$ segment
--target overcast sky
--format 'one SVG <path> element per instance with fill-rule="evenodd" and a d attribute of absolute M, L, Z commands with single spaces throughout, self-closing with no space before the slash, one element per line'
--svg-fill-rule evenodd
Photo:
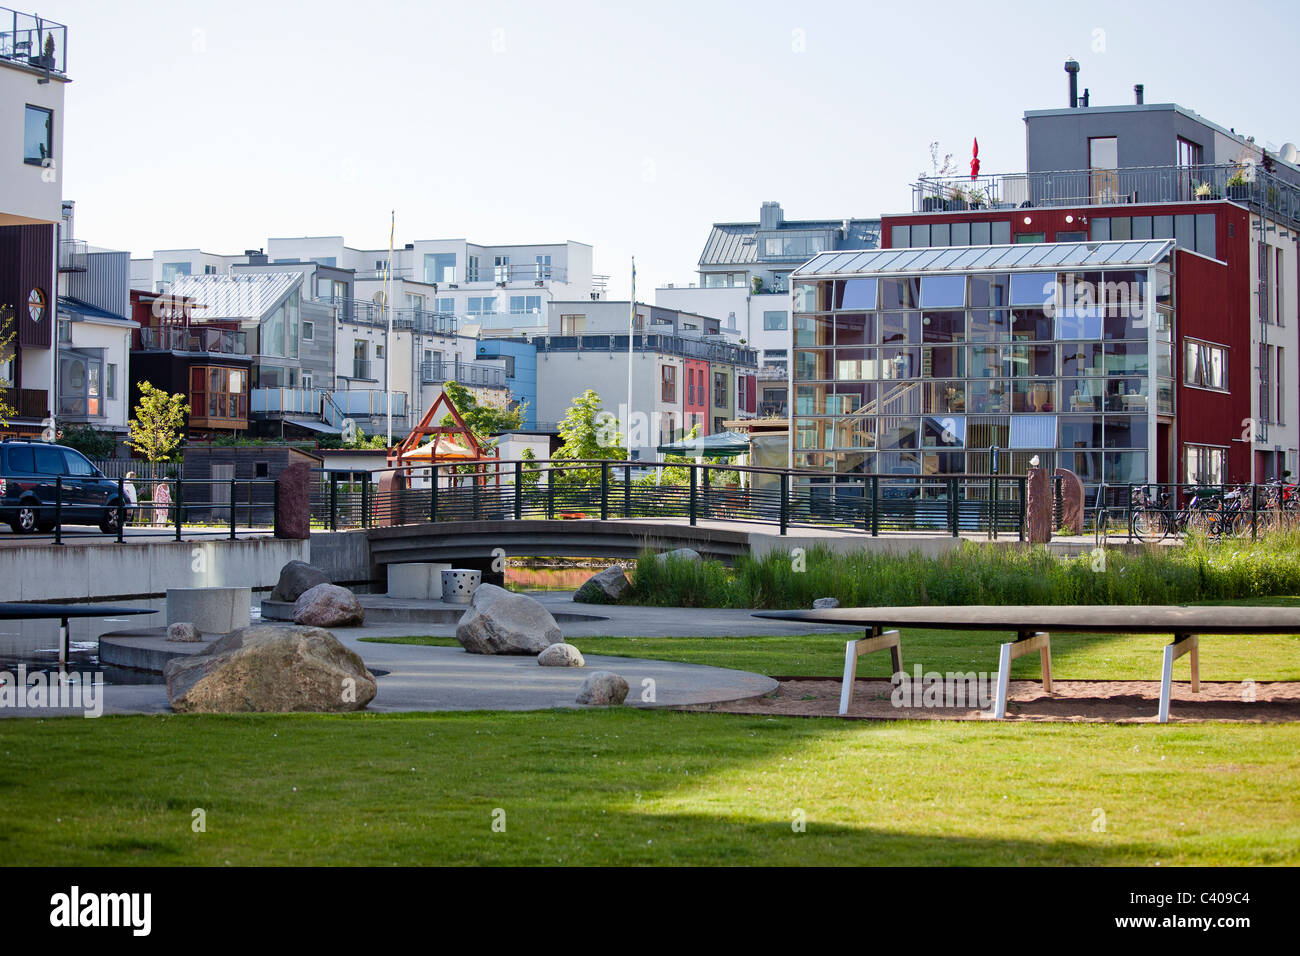
<path fill-rule="evenodd" d="M 268 236 L 343 235 L 353 247 L 386 247 L 390 209 L 396 209 L 398 241 L 461 237 L 485 244 L 577 240 L 594 245 L 596 271 L 611 274 L 611 293 L 626 298 L 630 256 L 637 256 L 639 298 L 652 299 L 651 286 L 689 282 L 712 221 L 756 220 L 762 200 L 780 200 L 788 218 L 872 217 L 909 208 L 909 184 L 929 163 L 928 143 L 937 139 L 964 169 L 976 135 L 984 173 L 1024 169 L 1023 110 L 1065 105 L 1065 57 L 1077 57 L 1094 106 L 1131 102 L 1133 83 L 1145 83 L 1147 103 L 1176 102 L 1268 144 L 1300 139 L 1293 70 L 1300 6 L 1293 3 L 918 3 L 661 0 L 654 2 L 314 2 L 45 0 L 35 12 L 69 26 L 63 197 L 76 200 L 78 238 L 142 256 L 157 248 L 195 247 L 224 254 L 264 245 Z"/>

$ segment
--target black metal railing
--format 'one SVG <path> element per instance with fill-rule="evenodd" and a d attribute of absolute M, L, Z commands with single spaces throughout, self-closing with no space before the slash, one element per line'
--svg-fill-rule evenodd
<path fill-rule="evenodd" d="M 278 506 L 278 485 L 275 479 L 189 479 L 165 478 L 156 482 L 138 477 L 132 482 L 121 476 L 110 479 L 117 488 L 105 493 L 102 480 L 69 476 L 54 476 L 28 496 L 18 495 L 13 503 L 4 505 L 0 518 L 24 539 L 49 540 L 60 546 L 68 539 L 111 536 L 118 542 L 140 538 L 170 538 L 177 541 L 197 537 L 225 537 L 232 540 L 241 536 L 273 534 Z"/>
<path fill-rule="evenodd" d="M 965 533 L 1025 536 L 1026 477 L 1014 475 L 836 475 L 722 464 L 688 464 L 635 461 L 553 461 L 488 462 L 463 465 L 417 465 L 374 472 L 316 470 L 311 497 L 312 526 L 330 530 L 439 522 L 514 519 L 685 519 L 693 525 L 700 521 L 731 521 L 775 526 L 783 535 L 790 526 L 854 529 L 877 536 L 882 532 L 915 531 L 956 536 Z M 386 471 L 394 477 L 380 482 Z"/>

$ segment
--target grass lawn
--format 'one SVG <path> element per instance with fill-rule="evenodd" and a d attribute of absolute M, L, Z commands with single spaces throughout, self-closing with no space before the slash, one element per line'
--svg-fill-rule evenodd
<path fill-rule="evenodd" d="M 0 721 L 0 798 L 5 808 L 0 859 L 25 865 L 238 864 L 1024 864 L 1299 864 L 1300 843 L 1300 726 L 1215 725 L 1156 726 L 844 722 L 628 710 L 414 715 L 156 716 Z M 194 808 L 206 810 L 206 833 L 190 828 Z M 492 832 L 493 810 L 505 810 L 505 833 Z M 806 815 L 806 833 L 791 829 L 799 809 Z"/>

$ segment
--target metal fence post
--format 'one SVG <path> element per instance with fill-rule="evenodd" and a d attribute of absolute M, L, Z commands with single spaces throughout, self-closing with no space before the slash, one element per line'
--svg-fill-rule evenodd
<path fill-rule="evenodd" d="M 478 466 L 471 466 L 475 469 L 471 475 L 471 482 L 473 517 L 477 521 L 481 516 L 481 492 L 479 479 Z"/>
<path fill-rule="evenodd" d="M 361 528 L 369 528 L 370 493 L 369 495 L 370 479 L 370 472 L 362 472 L 363 476 L 361 487 Z"/>
<path fill-rule="evenodd" d="M 1018 522 L 1019 540 L 1024 543 L 1026 536 L 1027 512 L 1027 477 L 1017 479 L 1019 495 L 1019 520 Z"/>
<path fill-rule="evenodd" d="M 789 517 L 788 513 L 789 491 L 789 473 L 783 470 L 780 475 L 780 501 L 779 516 L 780 534 L 785 535 L 787 531 Z"/>
<path fill-rule="evenodd" d="M 60 475 L 56 480 L 55 490 L 56 494 L 55 501 L 55 544 L 62 545 L 62 478 Z M 35 512 L 39 516 L 39 509 Z"/>
<path fill-rule="evenodd" d="M 430 477 L 431 485 L 430 522 L 434 523 L 438 522 L 439 474 L 440 467 L 432 464 Z"/>
<path fill-rule="evenodd" d="M 696 525 L 696 513 L 698 492 L 697 489 L 697 465 L 693 463 L 689 467 L 689 475 L 690 479 L 689 488 L 689 523 L 692 527 Z"/>
<path fill-rule="evenodd" d="M 959 484 L 956 478 L 947 478 L 949 506 L 949 523 L 951 535 L 955 538 L 959 537 L 959 509 L 958 500 Z"/>
<path fill-rule="evenodd" d="M 601 495 L 600 518 L 603 522 L 608 519 L 609 477 L 609 465 L 607 461 L 602 461 L 601 466 Z"/>
<path fill-rule="evenodd" d="M 273 533 L 279 531 L 279 520 L 280 488 L 278 480 L 271 482 L 272 494 L 272 523 Z M 249 523 L 250 529 L 253 525 L 252 510 L 252 487 L 250 484 L 250 500 Z M 309 522 L 309 532 L 310 530 L 310 520 Z"/>
<path fill-rule="evenodd" d="M 183 481 L 178 475 L 176 485 L 175 514 L 175 540 L 178 542 L 182 540 L 183 520 L 184 502 Z"/>
<path fill-rule="evenodd" d="M 879 507 L 880 503 L 879 488 L 879 476 L 873 475 L 870 480 L 871 484 L 871 536 L 879 536 Z"/>
<path fill-rule="evenodd" d="M 230 481 L 230 506 L 229 511 L 230 539 L 235 540 L 237 536 L 236 499 L 237 490 L 236 479 L 232 478 Z"/>
<path fill-rule="evenodd" d="M 125 509 L 125 477 L 119 477 L 119 498 L 117 510 L 118 514 L 118 523 L 116 539 L 117 543 L 123 543 L 124 539 Z"/>
<path fill-rule="evenodd" d="M 710 466 L 702 466 L 702 512 L 704 517 L 710 517 L 710 493 L 711 489 L 710 470 Z"/>
<path fill-rule="evenodd" d="M 624 518 L 631 518 L 631 466 L 624 466 Z"/>
<path fill-rule="evenodd" d="M 522 465 L 522 461 L 516 461 L 514 464 L 514 478 L 515 488 L 513 513 L 515 520 L 521 520 L 524 490 Z"/>
<path fill-rule="evenodd" d="M 329 526 L 331 531 L 337 531 L 338 499 L 338 474 L 331 471 L 330 476 L 329 509 Z"/>
<path fill-rule="evenodd" d="M 547 483 L 547 519 L 554 519 L 554 507 L 555 503 L 554 490 L 554 481 L 555 467 L 553 463 L 546 473 Z"/>
<path fill-rule="evenodd" d="M 990 540 L 996 540 L 998 536 L 998 504 L 997 500 L 998 488 L 998 480 L 996 476 L 991 476 L 989 480 L 990 517 L 989 534 Z"/>
<path fill-rule="evenodd" d="M 1252 541 L 1257 540 L 1257 525 L 1258 503 L 1258 485 L 1253 483 L 1251 494 L 1251 533 Z"/>

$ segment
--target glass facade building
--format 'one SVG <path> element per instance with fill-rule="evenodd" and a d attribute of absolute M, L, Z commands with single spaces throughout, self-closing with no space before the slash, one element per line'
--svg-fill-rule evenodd
<path fill-rule="evenodd" d="M 1045 468 L 1066 467 L 1090 485 L 1156 480 L 1156 429 L 1173 421 L 1175 303 L 1173 297 L 1173 240 L 910 248 L 820 254 L 793 273 L 792 465 L 809 472 L 849 475 L 896 474 L 925 475 L 988 474 L 993 448 L 1001 449 L 999 472 L 1023 474 L 1035 454 Z"/>

